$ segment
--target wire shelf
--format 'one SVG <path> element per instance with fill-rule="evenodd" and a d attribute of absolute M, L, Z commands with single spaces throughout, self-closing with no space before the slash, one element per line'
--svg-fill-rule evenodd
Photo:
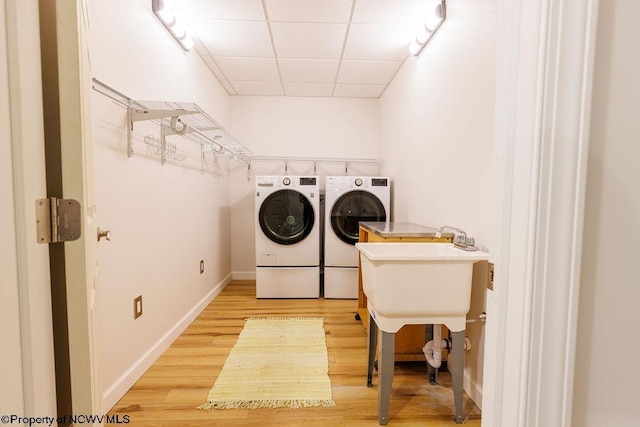
<path fill-rule="evenodd" d="M 132 157 L 133 151 L 131 133 L 134 123 L 138 121 L 152 121 L 162 127 L 161 138 L 174 134 L 182 136 L 187 139 L 200 145 L 203 152 L 214 151 L 217 155 L 230 157 L 239 162 L 248 162 L 253 152 L 240 143 L 225 129 L 221 125 L 194 103 L 184 102 L 158 101 L 149 101 L 135 100 L 110 87 L 97 79 L 93 78 L 93 89 L 101 93 L 127 107 L 127 114 L 129 123 L 128 132 L 128 155 Z"/>

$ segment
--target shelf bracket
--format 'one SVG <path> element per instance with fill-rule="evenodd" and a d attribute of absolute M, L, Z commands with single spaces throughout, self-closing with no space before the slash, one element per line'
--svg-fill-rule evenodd
<path fill-rule="evenodd" d="M 161 155 L 161 165 L 164 165 L 166 160 L 166 128 L 168 128 L 164 125 L 160 125 L 160 135 Z"/>
<path fill-rule="evenodd" d="M 201 174 L 204 174 L 205 166 L 205 154 L 204 145 L 202 145 L 200 146 L 201 150 Z"/>
<path fill-rule="evenodd" d="M 133 156 L 132 133 L 133 129 L 132 108 L 129 106 L 127 106 L 127 124 L 128 122 L 127 131 L 127 155 L 129 158 Z"/>
<path fill-rule="evenodd" d="M 132 132 L 133 132 L 134 122 L 154 120 L 192 114 L 199 114 L 199 111 L 179 109 L 167 110 L 139 109 L 127 105 L 127 117 L 129 124 L 127 135 L 128 157 L 132 157 L 133 153 Z M 165 125 L 161 125 L 161 134 L 160 139 L 164 149 L 166 142 L 166 135 L 176 134 L 171 128 Z M 163 155 L 161 160 L 161 164 L 165 164 L 165 156 Z"/>

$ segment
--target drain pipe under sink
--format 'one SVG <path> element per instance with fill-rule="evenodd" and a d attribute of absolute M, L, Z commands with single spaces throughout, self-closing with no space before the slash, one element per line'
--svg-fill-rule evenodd
<path fill-rule="evenodd" d="M 442 347 L 448 348 L 448 344 L 446 340 L 442 340 L 441 336 L 441 332 L 442 328 L 440 324 L 433 324 L 433 340 L 427 342 L 423 348 L 424 353 L 427 361 L 433 368 L 437 369 L 441 366 L 442 358 Z"/>
<path fill-rule="evenodd" d="M 449 350 L 452 348 L 451 341 L 446 339 L 441 338 L 442 325 L 438 324 L 433 324 L 433 340 L 428 341 L 423 348 L 423 350 L 426 359 L 430 366 L 436 369 L 440 368 L 442 361 L 442 348 Z M 465 337 L 464 346 L 465 351 L 471 351 L 471 343 L 468 337 Z"/>

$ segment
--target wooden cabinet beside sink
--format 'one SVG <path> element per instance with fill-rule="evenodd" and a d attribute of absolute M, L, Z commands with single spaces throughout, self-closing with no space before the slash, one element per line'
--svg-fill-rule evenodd
<path fill-rule="evenodd" d="M 359 229 L 359 242 L 433 242 L 452 243 L 454 235 L 450 233 L 443 233 L 441 237 L 436 237 L 436 229 L 412 223 L 404 222 L 361 222 Z M 422 349 L 425 343 L 425 325 L 406 325 L 396 334 L 395 345 L 395 361 L 424 361 L 425 359 Z M 367 299 L 363 290 L 361 267 L 359 262 L 358 287 L 358 313 L 363 324 L 367 329 L 369 316 L 367 309 Z M 443 337 L 446 336 L 446 329 L 443 325 Z"/>

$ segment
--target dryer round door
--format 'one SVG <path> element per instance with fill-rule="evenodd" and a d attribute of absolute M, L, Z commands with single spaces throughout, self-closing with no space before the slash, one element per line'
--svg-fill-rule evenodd
<path fill-rule="evenodd" d="M 277 191 L 265 198 L 260 208 L 258 221 L 263 232 L 271 241 L 284 245 L 289 245 L 297 243 L 305 239 L 311 232 L 313 228 L 315 220 L 315 215 L 313 207 L 308 198 L 300 192 L 286 189 Z"/>
<path fill-rule="evenodd" d="M 368 192 L 360 190 L 355 190 L 346 193 L 339 197 L 334 204 L 331 211 L 331 226 L 337 237 L 344 242 L 353 245 L 358 242 L 359 236 L 359 222 L 375 222 L 386 221 L 386 211 L 381 201 L 374 195 Z"/>

